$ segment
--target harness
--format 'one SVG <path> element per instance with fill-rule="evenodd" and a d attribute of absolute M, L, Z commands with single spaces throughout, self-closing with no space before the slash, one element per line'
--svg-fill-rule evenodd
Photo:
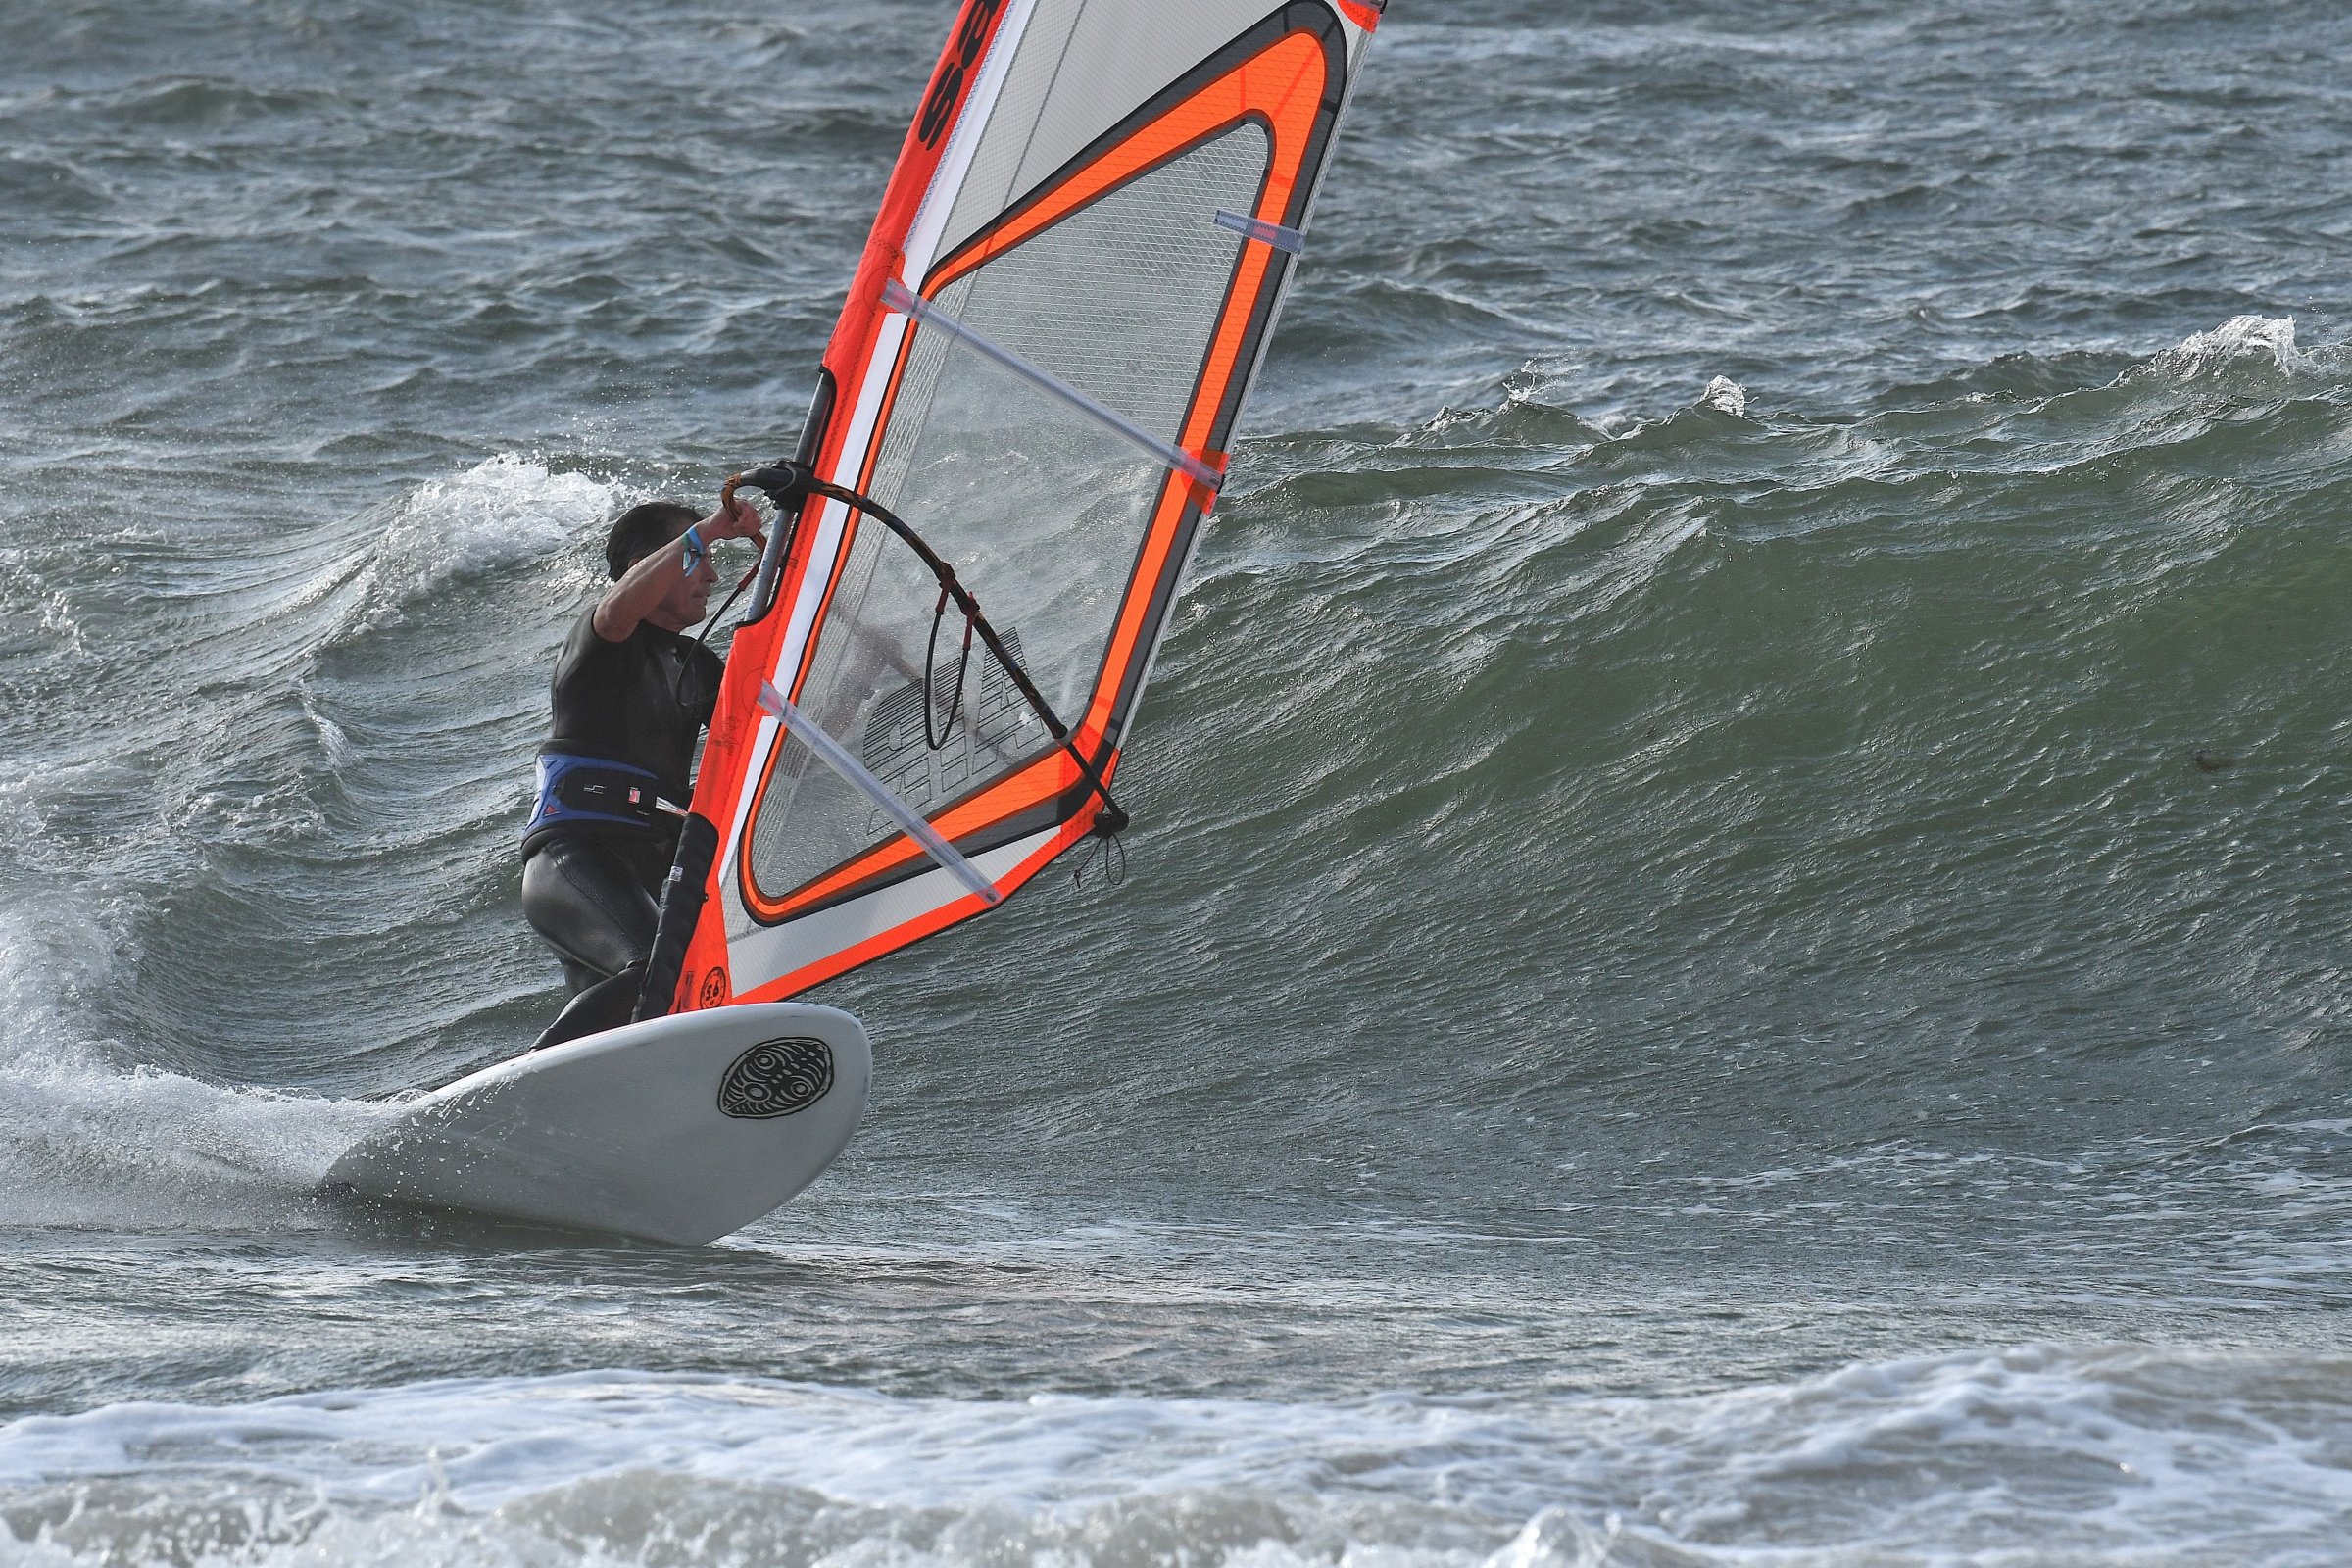
<path fill-rule="evenodd" d="M 663 814 L 682 817 L 684 809 L 661 797 L 659 777 L 650 771 L 606 760 L 542 751 L 537 758 L 532 809 L 524 830 L 526 836 L 552 826 L 585 823 L 660 827 Z"/>

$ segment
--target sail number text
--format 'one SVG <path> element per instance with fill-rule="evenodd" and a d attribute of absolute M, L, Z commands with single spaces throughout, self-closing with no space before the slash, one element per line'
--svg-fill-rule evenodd
<path fill-rule="evenodd" d="M 1004 0 L 973 0 L 967 8 L 949 60 L 924 104 L 917 125 L 918 137 L 926 149 L 935 146 L 953 118 L 967 82 L 984 50 L 992 24 Z"/>

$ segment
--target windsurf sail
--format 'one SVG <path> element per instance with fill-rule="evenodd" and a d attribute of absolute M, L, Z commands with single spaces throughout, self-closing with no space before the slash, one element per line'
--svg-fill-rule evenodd
<path fill-rule="evenodd" d="M 826 356 L 799 461 L 835 491 L 864 496 L 912 524 L 986 609 L 992 652 L 972 655 L 959 703 L 939 690 L 959 661 L 944 582 L 865 509 L 814 494 L 773 534 L 748 621 L 736 632 L 692 808 L 718 840 L 695 900 L 671 1007 L 685 1009 L 787 997 L 989 908 L 1095 830 L 1201 520 L 1214 505 L 1247 393 L 1266 349 L 1380 0 L 965 0 L 903 148 Z"/>

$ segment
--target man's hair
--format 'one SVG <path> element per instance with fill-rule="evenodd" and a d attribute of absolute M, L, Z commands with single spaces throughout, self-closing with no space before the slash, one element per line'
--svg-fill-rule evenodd
<path fill-rule="evenodd" d="M 638 561 L 663 547 L 676 535 L 699 519 L 700 514 L 688 506 L 674 502 L 660 501 L 641 504 L 625 511 L 612 524 L 608 537 L 605 554 L 612 579 L 618 581 Z"/>

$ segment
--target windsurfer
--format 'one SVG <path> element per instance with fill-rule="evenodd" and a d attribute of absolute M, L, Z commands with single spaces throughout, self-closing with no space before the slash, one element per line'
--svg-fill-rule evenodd
<path fill-rule="evenodd" d="M 558 952 L 573 998 L 643 963 L 656 937 L 659 891 L 672 861 L 697 738 L 711 716 L 723 668 L 719 658 L 685 632 L 705 619 L 715 576 L 710 547 L 729 538 L 764 543 L 758 513 L 741 501 L 704 517 L 677 502 L 654 502 L 631 508 L 612 523 L 605 551 L 613 584 L 571 628 L 553 675 L 551 736 L 539 750 L 537 789 L 524 840 L 523 906 L 527 922 Z"/>

